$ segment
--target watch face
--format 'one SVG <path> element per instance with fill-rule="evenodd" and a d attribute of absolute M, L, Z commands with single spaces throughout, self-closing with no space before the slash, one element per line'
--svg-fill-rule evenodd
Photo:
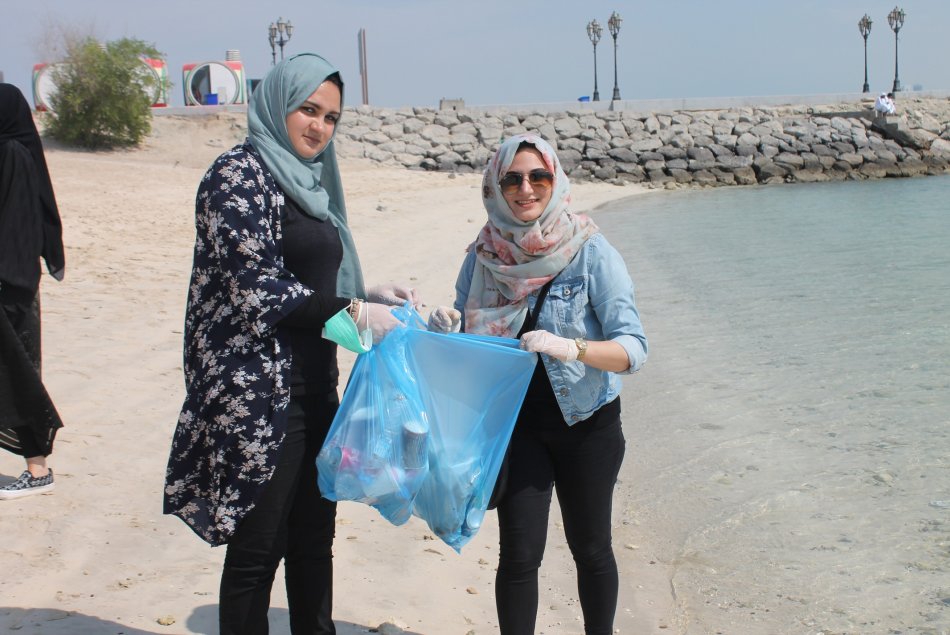
<path fill-rule="evenodd" d="M 584 358 L 583 357 L 587 351 L 588 345 L 587 341 L 583 338 L 575 338 L 575 342 L 578 349 L 578 359 Z"/>

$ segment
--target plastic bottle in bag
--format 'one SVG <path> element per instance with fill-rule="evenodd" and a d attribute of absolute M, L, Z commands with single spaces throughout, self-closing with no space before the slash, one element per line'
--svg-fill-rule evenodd
<path fill-rule="evenodd" d="M 332 476 L 333 491 L 336 500 L 350 500 L 354 501 L 363 499 L 365 495 L 359 478 L 360 462 L 359 451 L 352 448 L 336 446 L 321 449 L 321 455 L 325 457 L 326 468 Z"/>

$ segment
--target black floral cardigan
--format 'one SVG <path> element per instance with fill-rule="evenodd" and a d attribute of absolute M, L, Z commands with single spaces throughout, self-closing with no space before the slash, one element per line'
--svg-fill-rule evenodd
<path fill-rule="evenodd" d="M 280 213 L 285 198 L 257 151 L 247 142 L 221 155 L 203 177 L 196 199 L 196 237 L 184 332 L 184 369 L 187 393 L 173 438 L 165 480 L 164 513 L 177 515 L 212 546 L 226 543 L 242 518 L 254 507 L 256 498 L 273 473 L 286 426 L 289 391 L 290 354 L 288 344 L 276 323 L 304 301 L 311 292 L 282 266 Z"/>

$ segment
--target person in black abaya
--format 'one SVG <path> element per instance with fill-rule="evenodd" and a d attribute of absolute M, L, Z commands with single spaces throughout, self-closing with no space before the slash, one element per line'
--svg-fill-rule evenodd
<path fill-rule="evenodd" d="M 0 447 L 25 458 L 28 468 L 13 482 L 0 487 L 0 500 L 11 499 L 50 491 L 54 486 L 52 470 L 47 466 L 47 458 L 51 453 L 56 432 L 63 424 L 41 380 L 41 359 L 39 286 L 42 258 L 54 279 L 62 280 L 65 268 L 61 223 L 40 139 L 28 104 L 18 87 L 0 82 Z"/>

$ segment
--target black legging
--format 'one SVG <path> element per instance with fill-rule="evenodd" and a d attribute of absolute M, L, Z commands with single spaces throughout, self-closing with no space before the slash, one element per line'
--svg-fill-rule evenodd
<path fill-rule="evenodd" d="M 292 397 L 289 407 L 287 431 L 277 468 L 256 506 L 241 523 L 228 544 L 221 581 L 219 611 L 221 635 L 263 635 L 269 632 L 267 617 L 273 580 L 280 561 L 284 559 L 291 634 L 332 635 L 336 632 L 332 619 L 332 549 L 335 527 L 336 503 L 321 497 L 318 486 L 315 460 L 327 434 L 338 405 L 334 395 Z"/>
<path fill-rule="evenodd" d="M 560 417 L 539 421 L 529 412 L 522 410 L 510 444 L 509 471 L 506 493 L 498 507 L 500 530 L 500 559 L 496 577 L 496 602 L 501 633 L 505 635 L 534 635 L 538 607 L 538 573 L 544 553 L 552 491 L 556 487 L 567 541 L 577 567 L 578 589 L 587 635 L 611 635 L 618 596 L 618 571 L 611 544 L 611 519 L 613 491 L 624 454 L 625 440 L 621 432 L 619 398 L 603 407 L 589 419 L 568 427 Z"/>

